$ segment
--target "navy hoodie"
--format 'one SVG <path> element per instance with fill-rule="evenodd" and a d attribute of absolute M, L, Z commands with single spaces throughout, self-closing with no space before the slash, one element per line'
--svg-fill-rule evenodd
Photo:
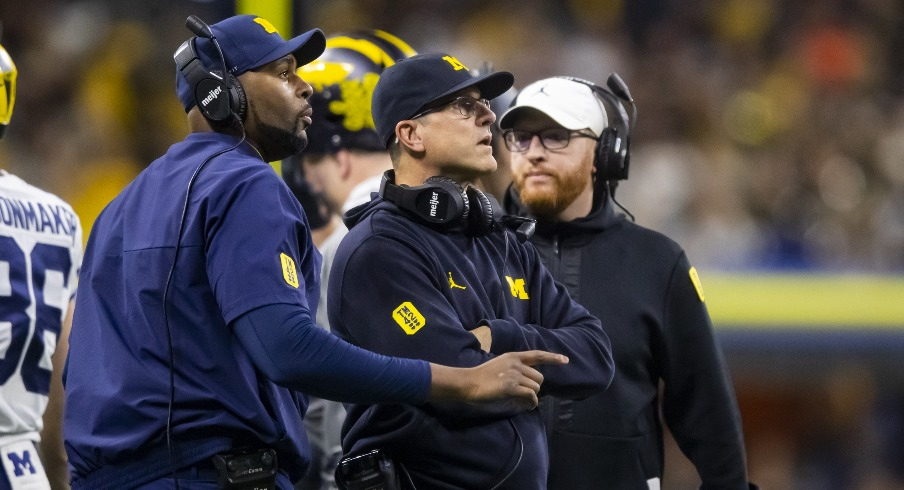
<path fill-rule="evenodd" d="M 379 197 L 352 210 L 345 217 L 350 231 L 338 249 L 330 276 L 328 313 L 333 333 L 357 345 L 387 355 L 422 359 L 451 366 L 472 367 L 504 352 L 540 349 L 567 355 L 571 363 L 563 366 L 540 366 L 545 378 L 540 393 L 576 399 L 605 391 L 614 374 L 610 343 L 598 319 L 572 300 L 544 267 L 532 245 L 519 243 L 512 232 L 500 229 L 481 237 L 470 237 L 459 228 L 440 229 L 418 222 L 410 213 Z M 416 488 L 450 489 L 506 488 L 545 489 L 548 464 L 546 436 L 538 410 L 512 415 L 503 410 L 448 402 L 419 405 L 349 405 L 343 432 L 343 452 L 351 457 L 379 447 L 389 452 L 403 469 L 403 483 L 410 479 Z M 477 339 L 469 330 L 488 324 L 492 333 L 491 353 L 483 352 Z"/>

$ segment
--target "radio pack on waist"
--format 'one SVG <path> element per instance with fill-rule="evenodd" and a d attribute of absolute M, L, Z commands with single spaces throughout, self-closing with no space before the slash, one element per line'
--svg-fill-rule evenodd
<path fill-rule="evenodd" d="M 218 472 L 218 488 L 228 490 L 276 490 L 277 459 L 276 451 L 270 448 L 239 448 L 215 455 L 211 458 Z"/>
<path fill-rule="evenodd" d="M 362 455 L 341 459 L 336 471 L 336 482 L 341 490 L 401 490 L 400 478 L 394 462 L 385 452 L 378 448 Z"/>

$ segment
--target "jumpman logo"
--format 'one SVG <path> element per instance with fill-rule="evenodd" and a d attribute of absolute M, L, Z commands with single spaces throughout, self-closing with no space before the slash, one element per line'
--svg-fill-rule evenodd
<path fill-rule="evenodd" d="M 467 289 L 465 288 L 467 287 L 463 286 L 457 285 L 454 281 L 452 277 L 452 272 L 448 272 L 450 287 L 451 288 Z"/>

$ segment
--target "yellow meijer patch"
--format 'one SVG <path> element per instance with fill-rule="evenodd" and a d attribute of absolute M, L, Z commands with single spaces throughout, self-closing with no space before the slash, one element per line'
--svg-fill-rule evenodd
<path fill-rule="evenodd" d="M 504 276 L 509 284 L 512 296 L 523 300 L 530 299 L 525 289 L 525 280 L 522 278 L 514 279 L 509 276 Z"/>
<path fill-rule="evenodd" d="M 392 316 L 396 322 L 408 335 L 412 335 L 425 326 L 426 322 L 423 316 L 414 306 L 411 302 L 405 301 L 393 311 Z"/>
<path fill-rule="evenodd" d="M 267 33 L 274 33 L 278 32 L 276 28 L 267 20 L 260 17 L 258 17 L 253 20 L 260 25 L 265 29 Z"/>
<path fill-rule="evenodd" d="M 701 302 L 704 302 L 704 294 L 701 282 L 700 281 L 698 273 L 694 266 L 689 269 L 689 275 L 699 297 Z"/>
<path fill-rule="evenodd" d="M 295 263 L 293 259 L 282 252 L 280 256 L 284 280 L 291 286 L 295 288 L 299 288 L 299 282 Z"/>
<path fill-rule="evenodd" d="M 456 71 L 464 69 L 467 70 L 467 67 L 454 57 L 449 55 L 443 56 L 443 60 L 447 61 Z"/>

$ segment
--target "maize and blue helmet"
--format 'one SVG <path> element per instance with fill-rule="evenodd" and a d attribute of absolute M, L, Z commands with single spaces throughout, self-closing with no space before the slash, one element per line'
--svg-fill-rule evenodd
<path fill-rule="evenodd" d="M 385 147 L 380 141 L 376 131 L 371 113 L 371 100 L 374 88 L 382 72 L 397 61 L 417 54 L 408 44 L 393 35 L 381 30 L 363 30 L 328 37 L 326 41 L 326 49 L 318 59 L 299 68 L 297 74 L 313 87 L 313 93 L 308 99 L 313 108 L 312 123 L 306 130 L 308 143 L 303 152 L 282 162 L 282 175 L 284 180 L 302 204 L 308 217 L 312 230 L 325 225 L 328 219 L 321 211 L 319 204 L 322 198 L 313 193 L 305 179 L 301 160 L 305 155 L 332 154 L 342 149 L 385 152 Z"/>
<path fill-rule="evenodd" d="M 0 139 L 5 133 L 6 129 L 10 122 L 14 106 L 16 95 L 16 87 L 17 69 L 12 59 L 4 47 L 0 44 Z"/>
<path fill-rule="evenodd" d="M 314 109 L 313 122 L 307 132 L 309 141 L 305 153 L 333 153 L 343 148 L 373 151 L 385 151 L 385 146 L 379 141 L 371 113 L 371 100 L 374 88 L 382 72 L 397 61 L 417 54 L 407 43 L 389 33 L 379 30 L 366 30 L 336 35 L 327 39 L 325 52 L 316 60 L 298 69 L 298 75 L 313 86 L 314 92 L 309 99 Z"/>

